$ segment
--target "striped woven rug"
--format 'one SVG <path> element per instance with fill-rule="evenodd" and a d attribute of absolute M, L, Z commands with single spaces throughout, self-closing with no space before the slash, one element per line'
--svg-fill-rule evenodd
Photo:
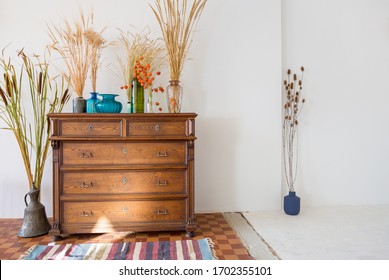
<path fill-rule="evenodd" d="M 197 240 L 164 241 L 156 242 L 133 242 L 111 243 L 74 244 L 42 245 L 36 245 L 32 247 L 18 259 L 25 260 L 209 260 L 216 259 L 212 241 L 208 238 Z"/>

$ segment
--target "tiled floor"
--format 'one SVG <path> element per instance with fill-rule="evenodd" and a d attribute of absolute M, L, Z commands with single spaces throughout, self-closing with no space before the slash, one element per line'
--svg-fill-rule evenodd
<path fill-rule="evenodd" d="M 222 214 L 218 213 L 210 214 L 197 214 L 196 217 L 198 226 L 196 233 L 195 239 L 207 238 L 211 238 L 215 245 L 216 254 L 219 260 L 248 260 L 253 259 L 248 252 L 234 231 L 224 218 Z M 21 238 L 16 235 L 22 223 L 22 219 L 0 219 L 0 260 L 16 260 L 22 254 L 32 246 L 38 244 L 47 244 L 51 242 L 51 237 L 48 235 L 32 238 Z M 152 242 L 160 240 L 166 241 L 173 240 L 187 239 L 185 232 L 161 232 L 159 233 L 123 233 L 101 234 L 75 235 L 71 235 L 63 240 L 57 242 L 57 244 L 64 243 L 86 243 L 109 242 L 138 242 L 145 241 Z"/>

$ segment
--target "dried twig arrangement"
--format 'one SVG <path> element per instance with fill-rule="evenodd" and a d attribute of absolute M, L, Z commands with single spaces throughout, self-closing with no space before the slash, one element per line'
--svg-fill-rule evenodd
<path fill-rule="evenodd" d="M 290 69 L 287 72 L 287 78 L 284 82 L 285 101 L 283 115 L 283 131 L 282 135 L 283 145 L 283 154 L 284 170 L 289 191 L 294 192 L 294 184 L 297 176 L 298 154 L 298 124 L 299 126 L 298 118 L 303 108 L 305 101 L 302 95 L 302 91 L 304 67 L 300 67 L 302 77 L 298 77 L 297 74 L 293 74 Z"/>
<path fill-rule="evenodd" d="M 192 6 L 188 8 L 188 0 L 155 0 L 155 7 L 150 5 L 155 15 L 162 32 L 166 47 L 170 69 L 170 76 L 171 80 L 179 80 L 182 72 L 185 60 L 192 42 L 193 32 L 199 20 L 203 10 L 206 4 L 207 0 L 192 0 Z"/>

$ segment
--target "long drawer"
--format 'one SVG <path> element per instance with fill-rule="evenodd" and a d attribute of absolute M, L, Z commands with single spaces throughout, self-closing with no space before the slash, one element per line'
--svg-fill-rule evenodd
<path fill-rule="evenodd" d="M 90 142 L 64 142 L 62 146 L 62 165 L 110 165 L 133 164 L 146 164 L 150 165 L 155 164 L 186 164 L 186 142 L 149 142 L 145 143 L 127 142 L 120 143 Z"/>
<path fill-rule="evenodd" d="M 62 189 L 64 194 L 119 194 L 142 193 L 186 193 L 187 170 L 172 170 L 154 171 L 146 170 L 144 171 L 100 171 L 96 172 L 92 171 L 87 171 L 65 172 L 61 174 Z"/>
<path fill-rule="evenodd" d="M 165 200 L 157 201 L 115 201 L 93 202 L 63 202 L 63 222 L 75 224 L 94 223 L 97 227 L 101 224 L 124 222 L 162 222 L 185 221 L 186 211 L 186 200 Z"/>

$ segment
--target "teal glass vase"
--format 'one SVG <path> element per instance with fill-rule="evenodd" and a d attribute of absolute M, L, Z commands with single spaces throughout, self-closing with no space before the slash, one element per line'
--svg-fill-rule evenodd
<path fill-rule="evenodd" d="M 99 101 L 98 97 L 97 99 L 97 94 L 99 93 L 94 92 L 90 92 L 91 96 L 86 102 L 86 112 L 89 113 L 97 113 L 95 106 L 95 103 Z"/>
<path fill-rule="evenodd" d="M 122 109 L 122 105 L 120 102 L 115 100 L 115 97 L 119 96 L 118 95 L 118 94 L 100 94 L 98 95 L 102 97 L 102 100 L 96 101 L 95 106 L 97 113 L 120 113 Z"/>
<path fill-rule="evenodd" d="M 140 85 L 136 79 L 133 79 L 132 84 L 132 113 L 144 113 L 144 106 L 145 108 L 144 101 L 145 103 L 144 94 L 144 88 L 141 84 Z"/>

